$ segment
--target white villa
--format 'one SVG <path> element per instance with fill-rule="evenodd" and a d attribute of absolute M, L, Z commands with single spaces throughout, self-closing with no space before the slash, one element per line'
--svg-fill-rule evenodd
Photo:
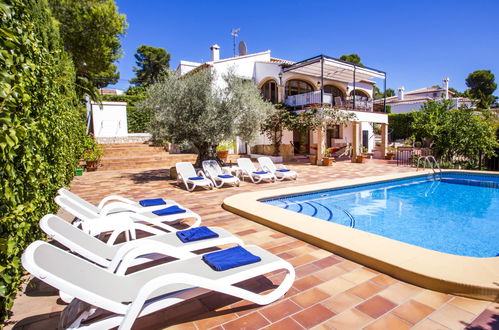
<path fill-rule="evenodd" d="M 455 93 L 449 90 L 449 78 L 443 78 L 444 88 L 423 88 L 407 92 L 405 92 L 405 87 L 399 87 L 397 96 L 390 97 L 386 98 L 386 105 L 391 106 L 391 113 L 406 113 L 420 110 L 423 104 L 430 100 L 440 101 L 438 100 L 448 99 L 452 100 L 456 108 L 461 106 L 474 107 L 472 100 L 461 97 L 455 97 Z"/>
<path fill-rule="evenodd" d="M 386 150 L 388 117 L 383 104 L 375 105 L 373 101 L 373 79 L 381 79 L 386 86 L 386 74 L 382 71 L 357 65 L 322 55 L 298 62 L 294 62 L 272 57 L 270 50 L 262 52 L 221 59 L 219 45 L 211 45 L 211 61 L 203 63 L 180 61 L 176 71 L 182 75 L 196 68 L 212 68 L 218 78 L 231 68 L 242 78 L 251 80 L 261 89 L 262 97 L 273 103 L 284 103 L 296 110 L 306 109 L 323 105 L 336 107 L 341 110 L 352 112 L 356 115 L 356 120 L 344 125 L 337 125 L 326 130 L 319 130 L 302 134 L 295 132 L 284 132 L 282 153 L 285 157 L 297 153 L 322 155 L 326 147 L 340 147 L 346 144 L 352 144 L 352 159 L 364 149 L 371 153 L 375 147 L 374 134 L 374 124 L 381 124 L 381 146 L 378 152 L 383 156 Z M 251 147 L 269 145 L 270 141 L 263 135 L 258 140 L 252 143 Z M 238 143 L 238 152 L 246 152 L 244 143 Z"/>

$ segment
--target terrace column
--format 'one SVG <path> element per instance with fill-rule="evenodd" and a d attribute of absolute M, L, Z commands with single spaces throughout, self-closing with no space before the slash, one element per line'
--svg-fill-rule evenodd
<path fill-rule="evenodd" d="M 382 123 L 381 126 L 381 154 L 383 158 L 386 156 L 387 149 L 388 145 L 388 124 L 384 123 Z"/>
<path fill-rule="evenodd" d="M 321 125 L 321 126 L 317 128 L 317 165 L 322 165 L 322 157 L 324 153 L 325 149 L 325 137 L 326 139 L 325 129 L 324 125 Z"/>
<path fill-rule="evenodd" d="M 360 127 L 359 122 L 355 122 L 350 123 L 352 124 L 352 162 L 356 162 L 356 160 L 358 153 L 359 149 Z"/>
<path fill-rule="evenodd" d="M 285 92 L 284 85 L 279 85 L 278 83 L 277 87 L 278 103 L 283 104 L 284 104 L 285 100 Z"/>

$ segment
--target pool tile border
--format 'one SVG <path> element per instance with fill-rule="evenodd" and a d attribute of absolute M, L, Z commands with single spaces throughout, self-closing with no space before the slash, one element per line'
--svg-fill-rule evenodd
<path fill-rule="evenodd" d="M 430 250 L 322 220 L 259 202 L 258 200 L 276 198 L 293 194 L 305 194 L 313 191 L 359 185 L 397 179 L 410 178 L 433 173 L 430 171 L 423 171 L 419 173 L 392 174 L 374 177 L 345 180 L 336 180 L 332 182 L 299 186 L 292 186 L 285 188 L 244 193 L 228 197 L 223 201 L 223 207 L 227 210 L 347 258 L 407 282 L 433 290 L 482 300 L 499 301 L 499 257 L 491 258 L 481 258 L 458 256 Z M 444 172 L 454 172 L 475 174 L 498 175 L 492 172 L 481 172 L 452 170 Z"/>

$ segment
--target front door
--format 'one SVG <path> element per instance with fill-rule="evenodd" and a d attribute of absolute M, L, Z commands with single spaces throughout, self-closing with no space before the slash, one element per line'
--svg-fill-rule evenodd
<path fill-rule="evenodd" d="M 368 149 L 369 141 L 369 131 L 367 130 L 362 130 L 362 146 Z"/>

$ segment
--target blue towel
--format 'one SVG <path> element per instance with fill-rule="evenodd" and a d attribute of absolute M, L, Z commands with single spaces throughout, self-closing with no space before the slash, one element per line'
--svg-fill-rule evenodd
<path fill-rule="evenodd" d="M 160 216 L 167 215 L 177 214 L 186 212 L 186 210 L 181 208 L 177 205 L 173 205 L 173 206 L 163 209 L 158 210 L 151 212 L 153 213 Z"/>
<path fill-rule="evenodd" d="M 140 200 L 139 203 L 141 206 L 146 207 L 152 206 L 163 205 L 167 203 L 161 198 L 157 198 L 155 199 L 148 199 Z"/>
<path fill-rule="evenodd" d="M 252 254 L 248 251 L 240 246 L 235 247 L 231 248 L 220 251 L 204 254 L 202 258 L 210 267 L 217 271 L 221 271 L 245 265 L 261 261 L 261 258 Z"/>
<path fill-rule="evenodd" d="M 192 180 L 201 180 L 205 178 L 201 177 L 197 176 L 198 177 L 190 177 L 187 179 Z"/>
<path fill-rule="evenodd" d="M 275 171 L 282 172 L 288 172 L 291 170 L 287 169 L 278 169 Z"/>
<path fill-rule="evenodd" d="M 252 173 L 257 174 L 266 174 L 269 172 L 263 171 L 255 171 Z"/>
<path fill-rule="evenodd" d="M 218 177 L 223 178 L 232 178 L 235 176 L 227 174 L 222 174 L 224 175 L 218 175 Z"/>
<path fill-rule="evenodd" d="M 185 243 L 188 242 L 206 239 L 218 237 L 220 236 L 207 227 L 205 226 L 200 226 L 202 227 L 193 228 L 181 231 L 177 231 L 176 234 L 181 241 Z"/>

